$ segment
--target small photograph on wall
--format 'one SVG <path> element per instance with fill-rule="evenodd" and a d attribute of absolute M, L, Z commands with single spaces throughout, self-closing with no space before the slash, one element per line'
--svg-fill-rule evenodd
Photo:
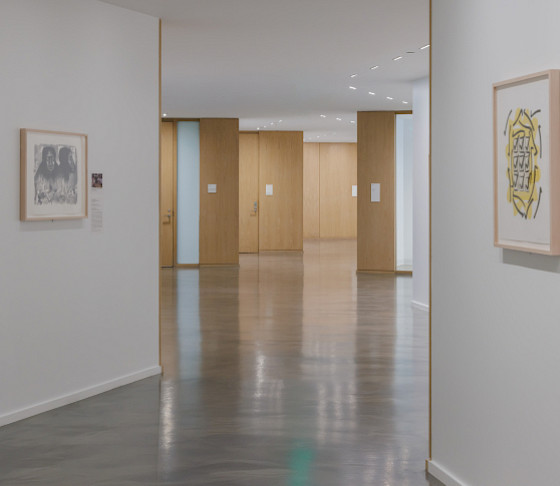
<path fill-rule="evenodd" d="M 560 127 L 560 70 L 552 70 L 494 84 L 494 244 L 499 247 L 542 254 L 560 254 L 559 196 L 560 186 L 560 139 L 557 134 Z"/>
<path fill-rule="evenodd" d="M 21 129 L 20 134 L 21 143 L 20 152 L 20 220 L 25 221 L 55 220 L 64 219 L 78 219 L 87 217 L 87 136 L 83 134 L 41 130 Z"/>
<path fill-rule="evenodd" d="M 92 173 L 92 184 L 91 184 L 93 188 L 102 188 L 103 186 L 103 174 L 101 173 Z"/>

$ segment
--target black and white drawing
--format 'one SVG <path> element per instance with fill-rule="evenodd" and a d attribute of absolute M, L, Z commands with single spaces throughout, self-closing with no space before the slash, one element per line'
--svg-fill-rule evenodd
<path fill-rule="evenodd" d="M 34 200 L 36 205 L 47 205 L 51 204 L 74 205 L 78 203 L 77 195 L 78 189 L 77 164 L 77 150 L 75 146 L 65 145 L 52 146 L 54 145 L 37 144 L 35 148 Z"/>
<path fill-rule="evenodd" d="M 83 134 L 39 130 L 21 129 L 21 196 L 20 219 L 24 221 L 87 218 L 87 136 Z"/>

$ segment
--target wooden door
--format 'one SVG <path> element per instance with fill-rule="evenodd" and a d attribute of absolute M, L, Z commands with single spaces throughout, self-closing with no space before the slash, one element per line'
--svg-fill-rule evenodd
<path fill-rule="evenodd" d="M 160 265 L 163 267 L 174 267 L 175 228 L 174 213 L 175 187 L 175 172 L 176 148 L 174 123 L 170 122 L 162 122 L 160 148 L 161 152 L 160 183 Z"/>
<path fill-rule="evenodd" d="M 259 219 L 258 215 L 259 209 L 259 135 L 251 133 L 241 133 L 239 139 L 239 253 L 258 253 L 259 245 Z"/>
<path fill-rule="evenodd" d="M 320 238 L 357 238 L 357 198 L 352 196 L 352 186 L 357 184 L 357 143 L 320 143 Z"/>
<path fill-rule="evenodd" d="M 304 143 L 303 168 L 303 184 L 304 188 L 303 195 L 303 238 L 320 238 L 320 143 Z"/>
<path fill-rule="evenodd" d="M 259 193 L 260 199 L 259 250 L 303 251 L 303 131 L 264 131 L 259 133 Z"/>

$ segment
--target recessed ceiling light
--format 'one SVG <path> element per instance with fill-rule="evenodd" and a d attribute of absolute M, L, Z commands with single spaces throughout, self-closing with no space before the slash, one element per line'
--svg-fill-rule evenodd
<path fill-rule="evenodd" d="M 399 60 L 403 58 L 403 56 L 398 56 L 394 58 L 393 57 L 393 61 L 395 61 Z"/>
<path fill-rule="evenodd" d="M 403 104 L 407 104 L 410 102 L 406 101 L 402 101 Z"/>
<path fill-rule="evenodd" d="M 430 44 L 428 44 L 420 48 L 420 50 L 423 50 L 430 47 Z"/>
<path fill-rule="evenodd" d="M 352 78 L 354 78 L 358 75 L 355 73 L 349 76 Z"/>
<path fill-rule="evenodd" d="M 349 86 L 349 89 L 354 90 L 358 89 L 357 88 L 353 86 Z"/>
<path fill-rule="evenodd" d="M 375 65 L 375 66 L 370 67 L 370 70 L 374 70 L 379 68 L 380 67 L 379 65 Z"/>
<path fill-rule="evenodd" d="M 320 117 L 322 118 L 326 118 L 326 115 L 321 114 Z"/>
<path fill-rule="evenodd" d="M 167 117 L 167 114 L 165 113 L 164 112 L 162 116 L 164 117 Z"/>
<path fill-rule="evenodd" d="M 355 124 L 356 122 L 353 120 L 350 121 L 351 124 Z"/>
<path fill-rule="evenodd" d="M 279 123 L 283 122 L 283 120 L 279 120 Z"/>
<path fill-rule="evenodd" d="M 371 95 L 375 95 L 375 93 L 371 91 L 367 92 Z"/>
<path fill-rule="evenodd" d="M 393 100 L 395 98 L 387 96 L 386 98 L 389 100 Z"/>
<path fill-rule="evenodd" d="M 274 125 L 274 122 L 271 122 L 270 124 L 271 126 Z"/>
<path fill-rule="evenodd" d="M 337 121 L 341 121 L 342 119 L 338 117 L 336 119 Z"/>

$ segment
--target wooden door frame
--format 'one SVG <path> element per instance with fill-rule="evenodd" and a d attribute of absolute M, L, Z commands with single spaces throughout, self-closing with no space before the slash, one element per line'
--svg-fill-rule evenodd
<path fill-rule="evenodd" d="M 260 152 L 259 153 L 260 136 L 259 138 L 260 131 L 240 130 L 239 132 L 239 136 L 244 135 L 257 135 L 257 175 L 256 173 L 257 181 L 257 192 L 256 196 L 257 208 L 257 232 L 256 236 L 257 242 L 256 252 L 243 252 L 239 251 L 239 254 L 259 254 L 260 250 L 259 245 L 259 233 L 260 219 L 261 205 L 259 189 L 260 179 L 260 173 L 259 169 L 260 165 L 260 158 L 259 160 Z M 241 212 L 241 206 L 238 211 Z"/>
<path fill-rule="evenodd" d="M 176 264 L 176 251 L 177 243 L 176 239 L 177 229 L 176 219 L 177 197 L 176 185 L 177 175 L 176 161 L 177 159 L 177 151 L 176 142 L 177 132 L 176 123 L 170 121 L 163 117 L 160 122 L 160 152 L 159 171 L 160 175 L 159 188 L 159 223 L 160 243 L 161 245 L 162 220 L 162 215 L 165 209 L 163 203 L 163 193 L 162 189 L 163 167 L 164 162 L 163 155 L 163 142 L 162 144 L 163 124 L 172 123 L 172 153 L 171 168 L 172 172 L 171 176 L 172 180 L 171 184 L 172 196 L 171 194 L 172 228 L 172 253 L 170 266 L 162 264 L 161 253 L 161 247 L 159 251 L 160 255 L 159 262 L 161 268 L 174 268 Z"/>

